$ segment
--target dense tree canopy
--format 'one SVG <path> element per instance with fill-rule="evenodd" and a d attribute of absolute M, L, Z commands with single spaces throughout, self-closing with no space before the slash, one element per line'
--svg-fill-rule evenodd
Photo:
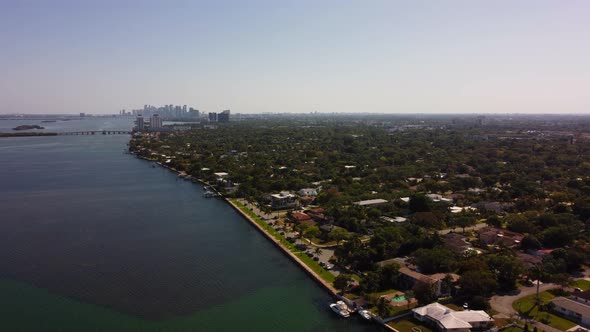
<path fill-rule="evenodd" d="M 485 126 L 472 121 L 444 117 L 427 119 L 378 117 L 369 119 L 354 117 L 294 117 L 287 120 L 278 118 L 221 125 L 214 129 L 198 126 L 187 132 L 136 135 L 130 143 L 130 150 L 145 158 L 167 164 L 196 178 L 215 183 L 215 172 L 228 172 L 233 191 L 216 184 L 226 195 L 246 198 L 270 213 L 269 195 L 283 191 L 294 193 L 303 188 L 317 188 L 318 194 L 304 210 L 321 207 L 323 216 L 317 223 L 292 225 L 303 237 L 336 242 L 335 260 L 345 269 L 362 277 L 360 292 L 369 293 L 400 287 L 399 266 L 376 264 L 387 259 L 407 256 L 421 273 L 459 273 L 459 294 L 478 307 L 485 307 L 485 299 L 496 291 L 509 291 L 516 288 L 519 278 L 534 272 L 521 258 L 543 248 L 542 261 L 535 263 L 537 268 L 543 271 L 539 278 L 566 282 L 568 274 L 575 271 L 590 258 L 590 192 L 590 142 L 581 134 L 590 122 L 577 119 L 558 123 L 532 118 L 514 118 L 492 121 Z M 449 249 L 438 230 L 459 227 L 475 247 L 479 242 L 470 227 L 484 222 L 502 231 L 521 233 L 522 242 L 499 242 L 466 252 Z M 425 303 L 432 300 L 432 290 L 419 283 L 412 289 L 418 300 Z M 354 202 L 382 198 L 386 203 L 362 206 Z M 337 279 L 339 289 L 347 287 L 344 276 Z M 388 310 L 383 302 L 381 310 Z"/>

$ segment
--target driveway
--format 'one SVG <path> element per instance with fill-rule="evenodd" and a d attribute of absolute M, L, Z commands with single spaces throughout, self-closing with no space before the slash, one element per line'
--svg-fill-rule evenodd
<path fill-rule="evenodd" d="M 537 289 L 536 285 L 529 287 L 524 287 L 520 288 L 520 292 L 515 295 L 503 295 L 505 296 L 496 295 L 491 298 L 490 303 L 492 309 L 499 313 L 494 316 L 500 318 L 509 318 L 513 315 L 517 314 L 516 310 L 513 309 L 512 305 L 514 301 L 523 297 L 535 294 Z M 550 283 L 540 285 L 539 292 L 541 292 L 559 287 L 558 285 Z"/>

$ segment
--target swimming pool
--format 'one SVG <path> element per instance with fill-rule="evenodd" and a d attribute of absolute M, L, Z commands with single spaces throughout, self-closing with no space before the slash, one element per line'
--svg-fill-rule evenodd
<path fill-rule="evenodd" d="M 399 295 L 394 297 L 391 299 L 391 301 L 396 302 L 401 302 L 406 301 L 406 297 L 403 295 Z"/>

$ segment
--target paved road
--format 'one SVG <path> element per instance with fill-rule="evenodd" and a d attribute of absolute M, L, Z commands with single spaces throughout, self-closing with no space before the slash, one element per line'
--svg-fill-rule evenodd
<path fill-rule="evenodd" d="M 463 232 L 463 228 L 461 227 L 455 227 L 457 228 L 440 230 L 437 232 L 442 235 L 448 234 L 448 233 L 452 232 L 459 233 Z M 467 227 L 466 226 L 465 231 L 479 230 L 487 226 L 487 224 L 485 223 L 480 223 L 473 226 Z"/>
<path fill-rule="evenodd" d="M 521 288 L 519 293 L 515 295 L 509 295 L 501 296 L 497 295 L 492 297 L 490 301 L 491 306 L 498 314 L 494 316 L 500 318 L 511 318 L 509 317 L 518 313 L 513 309 L 512 305 L 514 301 L 523 297 L 537 293 L 536 292 L 536 285 L 533 286 Z M 550 283 L 540 285 L 539 292 L 541 292 L 559 287 L 558 285 Z"/>

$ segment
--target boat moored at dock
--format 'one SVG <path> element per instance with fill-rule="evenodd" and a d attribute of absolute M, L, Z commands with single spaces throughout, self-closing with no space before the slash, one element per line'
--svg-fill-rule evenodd
<path fill-rule="evenodd" d="M 206 190 L 203 194 L 204 197 L 209 198 L 217 197 L 220 196 L 216 193 L 212 191 Z"/>
<path fill-rule="evenodd" d="M 372 319 L 372 315 L 371 314 L 368 310 L 363 309 L 358 311 L 359 315 L 366 320 L 370 320 L 369 321 Z"/>
<path fill-rule="evenodd" d="M 351 312 L 347 305 L 342 301 L 338 301 L 335 303 L 330 304 L 330 307 L 334 312 L 342 317 L 347 318 L 349 317 Z"/>

